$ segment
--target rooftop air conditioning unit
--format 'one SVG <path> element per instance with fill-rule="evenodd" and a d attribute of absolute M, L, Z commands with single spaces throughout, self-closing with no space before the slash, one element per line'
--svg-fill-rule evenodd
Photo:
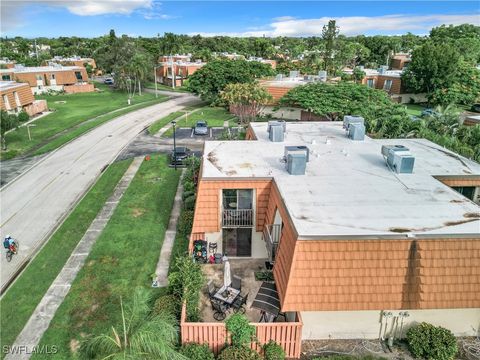
<path fill-rule="evenodd" d="M 415 159 L 411 153 L 408 148 L 402 145 L 382 145 L 382 154 L 386 160 L 388 166 L 393 169 L 398 173 L 412 173 Z"/>
<path fill-rule="evenodd" d="M 319 71 L 318 74 L 319 81 L 325 82 L 327 79 L 327 72 L 325 71 Z"/>
<path fill-rule="evenodd" d="M 288 156 L 289 154 L 302 153 L 306 155 L 306 162 L 309 162 L 309 148 L 306 146 L 285 146 L 284 151 L 284 156 L 285 162 L 288 158 Z"/>
<path fill-rule="evenodd" d="M 362 65 L 356 67 L 361 71 L 364 71 L 364 66 Z"/>
<path fill-rule="evenodd" d="M 281 81 L 283 78 L 283 74 L 277 74 L 275 78 L 276 81 Z"/>
<path fill-rule="evenodd" d="M 268 131 L 270 134 L 271 126 L 274 125 L 278 125 L 278 124 L 282 126 L 283 130 L 283 132 L 286 132 L 286 122 L 283 120 L 270 120 L 272 121 L 268 121 L 267 133 Z"/>
<path fill-rule="evenodd" d="M 345 115 L 343 119 L 343 128 L 347 130 L 348 130 L 350 124 L 355 123 L 359 123 L 364 124 L 364 118 L 360 116 L 352 115 Z"/>
<path fill-rule="evenodd" d="M 353 140 L 358 141 L 363 141 L 365 136 L 365 127 L 363 123 L 359 122 L 357 123 L 350 123 L 348 127 L 348 137 Z"/>
<path fill-rule="evenodd" d="M 289 76 L 291 78 L 295 78 L 299 77 L 299 71 L 290 71 Z"/>
<path fill-rule="evenodd" d="M 306 165 L 306 154 L 304 153 L 292 153 L 287 155 L 286 167 L 289 174 L 294 175 L 305 175 Z"/>
<path fill-rule="evenodd" d="M 270 141 L 275 142 L 283 142 L 284 140 L 284 133 L 282 124 L 278 123 L 276 124 L 274 124 L 270 125 L 269 132 L 269 137 Z"/>

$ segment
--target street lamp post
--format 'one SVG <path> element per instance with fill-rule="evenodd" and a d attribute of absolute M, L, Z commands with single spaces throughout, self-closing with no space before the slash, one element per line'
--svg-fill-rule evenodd
<path fill-rule="evenodd" d="M 175 170 L 177 170 L 177 165 L 176 148 L 176 121 L 172 121 L 171 123 L 173 127 L 173 133 L 174 147 L 173 151 L 174 165 Z"/>

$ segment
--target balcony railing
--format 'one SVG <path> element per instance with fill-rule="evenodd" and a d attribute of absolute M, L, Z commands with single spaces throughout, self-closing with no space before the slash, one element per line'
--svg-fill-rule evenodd
<path fill-rule="evenodd" d="M 253 226 L 253 209 L 242 209 L 240 210 L 223 210 L 222 223 L 222 227 L 249 227 Z"/>
<path fill-rule="evenodd" d="M 269 257 L 269 262 L 274 263 L 281 235 L 281 224 L 268 224 L 270 225 L 265 225 L 263 233 L 263 237 L 266 244 L 267 250 Z"/>

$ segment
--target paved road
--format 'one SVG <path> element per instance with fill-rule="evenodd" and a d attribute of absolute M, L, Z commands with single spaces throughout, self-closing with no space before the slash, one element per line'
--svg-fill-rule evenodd
<path fill-rule="evenodd" d="M 119 152 L 149 124 L 158 119 L 180 109 L 183 105 L 195 102 L 196 98 L 189 94 L 177 95 L 174 99 L 121 116 L 102 125 L 45 157 L 32 168 L 16 180 L 2 188 L 0 192 L 1 200 L 0 208 L 1 216 L 1 238 L 8 233 L 20 241 L 20 253 L 14 257 L 8 264 L 3 251 L 0 259 L 1 273 L 1 284 L 2 290 L 25 261 L 38 249 L 100 174 L 103 168 L 115 159 Z"/>

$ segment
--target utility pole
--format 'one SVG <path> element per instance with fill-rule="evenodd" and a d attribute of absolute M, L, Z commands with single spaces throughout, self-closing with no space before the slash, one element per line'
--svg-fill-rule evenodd
<path fill-rule="evenodd" d="M 36 39 L 35 37 L 34 42 L 35 50 L 36 58 L 38 61 L 38 51 Z"/>

